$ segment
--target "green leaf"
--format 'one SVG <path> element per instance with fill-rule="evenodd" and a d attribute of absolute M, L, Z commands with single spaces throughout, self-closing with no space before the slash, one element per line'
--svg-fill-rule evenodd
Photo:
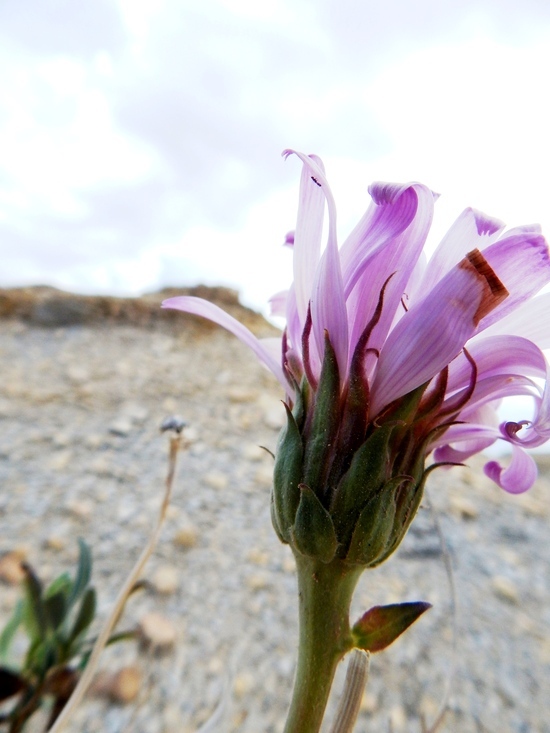
<path fill-rule="evenodd" d="M 10 618 L 0 635 L 0 663 L 4 664 L 7 663 L 8 659 L 9 650 L 16 633 L 23 620 L 24 614 L 24 601 L 19 599 Z"/>
<path fill-rule="evenodd" d="M 78 539 L 79 547 L 79 558 L 76 576 L 72 590 L 68 600 L 68 608 L 71 608 L 82 594 L 88 585 L 91 577 L 92 565 L 92 558 L 89 546 L 80 538 Z"/>
<path fill-rule="evenodd" d="M 67 599 L 64 592 L 61 590 L 44 599 L 44 607 L 48 626 L 54 631 L 60 627 L 65 618 L 67 610 Z"/>
<path fill-rule="evenodd" d="M 352 633 L 356 647 L 372 653 L 378 652 L 388 647 L 396 639 L 427 610 L 431 608 L 431 604 L 424 602 L 408 602 L 410 603 L 395 604 L 384 606 L 376 606 L 367 611 L 352 628 Z"/>
<path fill-rule="evenodd" d="M 90 587 L 84 592 L 78 613 L 74 625 L 69 637 L 69 642 L 72 644 L 88 627 L 94 619 L 96 607 L 96 593 L 94 588 Z"/>
<path fill-rule="evenodd" d="M 25 590 L 24 619 L 25 625 L 32 641 L 45 638 L 47 631 L 47 622 L 43 599 L 43 587 L 41 582 L 29 565 L 23 564 L 23 568 L 25 572 Z"/>
<path fill-rule="evenodd" d="M 302 554 L 319 559 L 326 564 L 334 558 L 337 547 L 337 539 L 333 523 L 330 515 L 310 488 L 301 483 L 300 487 L 301 496 L 293 529 L 293 537 L 296 547 Z"/>
<path fill-rule="evenodd" d="M 65 572 L 53 580 L 44 593 L 45 598 L 51 597 L 59 592 L 63 592 L 67 600 L 67 602 L 73 587 L 73 582 L 68 572 Z"/>
<path fill-rule="evenodd" d="M 27 686 L 25 679 L 16 673 L 4 667 L 0 667 L 0 702 L 5 700 L 25 689 Z"/>

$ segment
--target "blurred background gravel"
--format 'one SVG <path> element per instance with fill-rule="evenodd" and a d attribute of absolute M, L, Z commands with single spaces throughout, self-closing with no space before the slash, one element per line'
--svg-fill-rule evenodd
<path fill-rule="evenodd" d="M 167 439 L 158 429 L 164 418 L 177 413 L 188 422 L 189 449 L 181 455 L 174 496 L 159 546 L 145 569 L 151 587 L 131 598 L 118 628 L 130 628 L 157 613 L 153 626 L 169 635 L 164 649 L 139 650 L 134 642 L 105 651 L 102 677 L 129 667 L 137 679 L 135 699 L 123 706 L 100 694 L 101 682 L 75 715 L 72 732 L 194 733 L 209 717 L 222 697 L 228 701 L 226 717 L 214 730 L 248 733 L 282 732 L 292 681 L 297 637 L 296 584 L 291 552 L 274 537 L 269 516 L 272 457 L 258 446 L 274 449 L 283 417 L 280 388 L 236 339 L 198 319 L 158 315 L 161 295 L 132 300 L 80 298 L 42 289 L 0 292 L 0 359 L 0 556 L 18 551 L 46 581 L 75 565 L 79 535 L 93 546 L 94 580 L 99 592 L 98 619 L 104 619 L 124 578 L 143 548 L 161 500 L 167 463 Z M 435 607 L 387 651 L 374 657 L 356 731 L 388 731 L 420 731 L 420 717 L 435 718 L 453 660 L 451 594 L 434 514 L 439 518 L 453 567 L 458 599 L 457 670 L 443 731 L 466 733 L 550 733 L 547 686 L 550 675 L 550 562 L 549 535 L 550 461 L 542 456 L 539 482 L 526 496 L 509 497 L 484 477 L 479 459 L 469 467 L 434 472 L 426 489 L 433 510 L 425 503 L 398 553 L 385 565 L 364 575 L 356 594 L 352 619 L 372 605 L 411 600 L 427 600 Z M 240 307 L 233 292 L 217 289 L 205 293 L 227 306 L 259 334 L 271 335 L 274 329 L 257 315 Z M 4 572 L 0 561 L 0 624 L 6 621 L 20 593 L 17 584 Z"/>

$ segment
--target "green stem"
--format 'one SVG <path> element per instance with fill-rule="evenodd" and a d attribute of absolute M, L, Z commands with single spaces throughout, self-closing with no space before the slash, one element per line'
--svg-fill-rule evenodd
<path fill-rule="evenodd" d="M 293 694 L 284 733 L 318 733 L 322 723 L 336 668 L 340 660 L 353 646 L 349 622 L 349 611 L 352 595 L 363 568 L 346 564 L 338 559 L 326 564 L 295 552 L 297 566 L 299 598 L 299 645 L 298 660 Z"/>

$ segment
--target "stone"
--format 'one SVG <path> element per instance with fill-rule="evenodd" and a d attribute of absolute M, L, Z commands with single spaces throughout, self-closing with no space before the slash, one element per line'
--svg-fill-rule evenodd
<path fill-rule="evenodd" d="M 110 424 L 109 428 L 109 432 L 114 435 L 118 437 L 127 437 L 132 430 L 132 420 L 128 417 L 124 416 L 120 416 Z"/>
<path fill-rule="evenodd" d="M 171 620 L 157 612 L 148 612 L 141 617 L 139 624 L 139 629 L 143 645 L 159 651 L 168 651 L 175 645 L 177 638 L 177 631 L 175 626 Z"/>
<path fill-rule="evenodd" d="M 52 453 L 46 463 L 46 468 L 51 471 L 60 472 L 65 471 L 73 459 L 73 454 L 71 450 L 60 450 L 60 451 Z"/>
<path fill-rule="evenodd" d="M 233 684 L 233 690 L 235 695 L 238 699 L 243 697 L 251 691 L 254 685 L 254 675 L 250 672 L 243 672 L 235 677 Z"/>
<path fill-rule="evenodd" d="M 269 584 L 268 579 L 265 574 L 258 574 L 260 573 L 247 576 L 246 581 L 245 581 L 248 588 L 253 591 L 261 590 L 266 588 Z"/>
<path fill-rule="evenodd" d="M 142 683 L 142 672 L 135 664 L 121 668 L 111 678 L 108 693 L 109 697 L 115 702 L 125 704 L 133 701 L 139 693 Z"/>
<path fill-rule="evenodd" d="M 213 471 L 206 473 L 203 477 L 203 482 L 211 488 L 218 490 L 222 490 L 226 488 L 228 484 L 228 480 L 227 475 L 223 473 L 218 471 Z"/>
<path fill-rule="evenodd" d="M 22 563 L 25 559 L 25 555 L 17 551 L 11 551 L 0 557 L 0 580 L 10 585 L 16 585 L 25 579 L 25 572 L 22 566 Z"/>
<path fill-rule="evenodd" d="M 520 600 L 520 596 L 519 591 L 515 583 L 506 576 L 498 575 L 493 577 L 491 583 L 494 593 L 503 600 L 515 605 L 519 604 Z"/>
<path fill-rule="evenodd" d="M 59 551 L 64 550 L 67 544 L 65 538 L 57 535 L 52 535 L 47 537 L 43 545 L 48 549 Z"/>
<path fill-rule="evenodd" d="M 260 402 L 263 409 L 263 421 L 266 426 L 274 430 L 279 430 L 285 425 L 286 415 L 282 402 L 267 396 L 262 395 Z"/>
<path fill-rule="evenodd" d="M 173 541 L 175 545 L 182 548 L 189 549 L 196 546 L 199 534 L 197 528 L 192 525 L 187 525 L 177 530 L 174 535 Z"/>
<path fill-rule="evenodd" d="M 77 499 L 68 501 L 66 506 L 69 513 L 79 519 L 89 519 L 94 511 L 94 504 L 91 500 L 85 499 L 75 500 Z"/>
<path fill-rule="evenodd" d="M 248 461 L 256 462 L 265 459 L 268 455 L 265 450 L 261 447 L 253 443 L 249 443 L 242 446 L 241 451 L 243 458 Z"/>
<path fill-rule="evenodd" d="M 477 518 L 479 513 L 476 505 L 472 501 L 460 494 L 451 494 L 449 498 L 450 507 L 452 511 L 463 519 L 472 520 Z"/>
<path fill-rule="evenodd" d="M 157 568 L 152 577 L 152 583 L 158 594 L 165 595 L 171 595 L 176 591 L 179 585 L 179 575 L 178 571 L 174 566 L 168 565 L 164 565 Z"/>
<path fill-rule="evenodd" d="M 247 403 L 256 401 L 258 397 L 258 391 L 254 389 L 248 388 L 241 386 L 233 386 L 228 389 L 226 394 L 231 402 L 238 403 Z"/>

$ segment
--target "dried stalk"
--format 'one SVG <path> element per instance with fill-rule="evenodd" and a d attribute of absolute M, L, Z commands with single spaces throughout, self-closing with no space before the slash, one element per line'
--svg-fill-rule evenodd
<path fill-rule="evenodd" d="M 345 681 L 344 688 L 330 733 L 352 733 L 359 711 L 362 698 L 368 677 L 370 662 L 370 653 L 355 648 L 351 653 Z"/>
<path fill-rule="evenodd" d="M 125 603 L 157 543 L 165 518 L 167 509 L 170 501 L 177 462 L 177 456 L 182 443 L 182 437 L 179 433 L 170 438 L 168 470 L 165 486 L 165 491 L 157 521 L 147 544 L 138 560 L 128 576 L 115 602 L 112 612 L 105 622 L 95 643 L 87 665 L 71 697 L 49 733 L 60 733 L 66 726 L 86 692 L 92 680 L 99 662 L 100 656 L 124 608 Z"/>

